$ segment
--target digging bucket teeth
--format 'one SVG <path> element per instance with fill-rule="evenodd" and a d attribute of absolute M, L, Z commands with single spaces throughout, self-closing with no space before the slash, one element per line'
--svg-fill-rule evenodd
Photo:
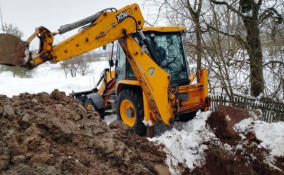
<path fill-rule="evenodd" d="M 28 62 L 30 58 L 29 45 L 28 43 L 23 41 L 19 38 L 16 36 L 9 34 L 0 34 L 0 64 L 4 65 L 15 66 L 20 66 L 25 67 Z"/>

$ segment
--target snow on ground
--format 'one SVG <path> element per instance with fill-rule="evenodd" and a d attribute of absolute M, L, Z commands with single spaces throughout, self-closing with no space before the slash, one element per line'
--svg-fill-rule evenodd
<path fill-rule="evenodd" d="M 256 121 L 255 124 L 254 129 L 258 140 L 262 141 L 261 146 L 269 150 L 271 150 L 271 155 L 274 156 L 284 156 L 284 122 L 272 123 L 268 123 L 261 121 Z"/>
<path fill-rule="evenodd" d="M 284 122 L 270 123 L 269 123 L 262 121 L 256 120 L 255 122 L 252 118 L 248 118 L 248 119 L 243 120 L 234 126 L 234 129 L 239 132 L 245 134 L 250 131 L 254 131 L 252 132 L 255 133 L 257 139 L 261 141 L 260 146 L 270 151 L 270 155 L 273 156 L 284 156 Z"/>
<path fill-rule="evenodd" d="M 204 152 L 207 148 L 203 143 L 217 136 L 204 126 L 207 124 L 205 122 L 209 116 L 211 112 L 203 112 L 198 114 L 195 118 L 188 122 L 184 123 L 180 122 L 176 122 L 171 130 L 166 131 L 160 136 L 152 138 L 147 138 L 151 141 L 166 145 L 164 150 L 167 154 L 167 158 L 166 163 L 169 165 L 171 174 L 179 174 L 178 165 L 179 162 L 182 163 L 191 170 L 202 165 L 205 161 Z"/>
<path fill-rule="evenodd" d="M 55 64 L 45 63 L 39 66 L 35 69 L 33 73 L 32 78 L 23 78 L 13 77 L 12 72 L 4 72 L 0 73 L 0 94 L 6 95 L 11 98 L 14 95 L 18 95 L 25 92 L 29 93 L 33 93 L 46 92 L 51 93 L 55 89 L 59 89 L 60 91 L 64 91 L 67 95 L 73 91 L 76 92 L 90 90 L 94 88 L 96 84 L 100 77 L 100 76 L 104 69 L 108 67 L 108 61 L 99 61 L 90 63 L 90 68 L 87 75 L 83 76 L 78 74 L 76 77 L 71 77 L 71 75 L 65 76 L 64 70 L 60 69 L 60 64 Z M 115 114 L 112 114 L 104 117 L 107 124 L 109 124 L 117 118 Z"/>
<path fill-rule="evenodd" d="M 206 120 L 211 115 L 211 111 L 206 112 L 198 113 L 195 118 L 185 123 L 179 122 L 174 123 L 174 125 L 172 129 L 166 131 L 159 136 L 152 138 L 148 138 L 148 140 L 165 146 L 164 150 L 167 154 L 167 158 L 166 162 L 169 166 L 171 174 L 180 174 L 183 168 L 179 167 L 179 163 L 181 163 L 186 167 L 190 169 L 191 171 L 197 167 L 202 167 L 206 162 L 205 156 L 206 156 L 205 152 L 209 147 L 205 144 L 212 141 L 219 144 L 227 150 L 235 154 L 234 152 L 242 148 L 242 144 L 248 144 L 245 142 L 240 142 L 240 144 L 235 147 L 222 143 L 216 136 L 208 126 L 206 126 Z M 252 118 L 248 118 L 243 120 L 235 125 L 234 128 L 240 135 L 243 139 L 248 132 L 253 131 L 255 134 L 257 139 L 261 141 L 259 146 L 262 147 L 270 152 L 269 157 L 267 157 L 267 164 L 272 165 L 274 160 L 273 157 L 276 156 L 284 156 L 284 122 L 273 123 L 269 123 L 261 121 L 257 119 Z"/>
<path fill-rule="evenodd" d="M 23 78 L 13 77 L 12 72 L 4 72 L 0 73 L 0 94 L 6 95 L 10 97 L 14 95 L 18 95 L 20 93 L 29 92 L 27 93 L 51 92 L 55 89 L 59 89 L 61 91 L 65 91 L 67 95 L 73 91 L 77 92 L 82 91 L 93 89 L 100 76 L 102 71 L 108 66 L 108 61 L 102 61 L 90 63 L 90 69 L 88 74 L 84 76 L 78 75 L 75 77 L 71 77 L 70 73 L 66 78 L 64 71 L 60 68 L 60 64 L 54 64 L 46 63 L 35 68 L 32 78 Z"/>

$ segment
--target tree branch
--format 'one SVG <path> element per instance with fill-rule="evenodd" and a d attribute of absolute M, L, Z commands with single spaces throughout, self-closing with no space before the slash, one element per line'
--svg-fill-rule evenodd
<path fill-rule="evenodd" d="M 246 17 L 238 10 L 237 10 L 231 6 L 231 5 L 224 1 L 210 0 L 209 1 L 211 2 L 218 5 L 225 5 L 227 8 L 236 13 L 240 16 L 242 17 Z"/>
<path fill-rule="evenodd" d="M 147 24 L 152 27 L 155 26 L 146 20 L 144 20 L 146 24 Z"/>
<path fill-rule="evenodd" d="M 164 0 L 161 4 L 158 10 L 158 13 L 153 25 L 152 25 L 149 23 L 148 23 L 150 26 L 154 26 L 157 22 L 160 17 L 160 14 L 163 6 L 168 3 L 167 1 L 169 0 Z"/>
<path fill-rule="evenodd" d="M 199 2 L 197 11 L 198 15 L 200 15 L 202 7 L 203 0 L 199 0 L 201 1 Z"/>
<path fill-rule="evenodd" d="M 233 37 L 234 38 L 242 44 L 244 44 L 245 47 L 247 47 L 247 42 L 246 41 L 242 39 L 240 35 L 230 34 L 222 31 L 209 24 L 206 23 L 207 27 L 213 30 L 222 34 L 226 36 Z"/>
<path fill-rule="evenodd" d="M 266 20 L 267 18 L 271 17 L 275 14 L 277 16 L 276 18 L 278 19 L 277 23 L 280 24 L 283 22 L 283 18 L 281 14 L 274 8 L 267 8 L 267 9 L 263 11 L 259 18 L 259 22 L 260 20 L 259 24 L 260 24 Z"/>
<path fill-rule="evenodd" d="M 268 62 L 262 65 L 265 66 L 266 66 L 270 64 L 279 64 L 284 66 L 284 62 L 276 60 L 273 60 Z"/>

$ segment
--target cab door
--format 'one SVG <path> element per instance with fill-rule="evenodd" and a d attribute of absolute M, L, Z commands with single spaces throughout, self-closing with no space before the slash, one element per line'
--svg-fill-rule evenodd
<path fill-rule="evenodd" d="M 121 45 L 117 44 L 117 47 L 116 62 L 115 74 L 116 80 L 116 86 L 117 84 L 120 80 L 124 80 L 126 76 L 126 57 L 124 52 L 120 46 Z"/>

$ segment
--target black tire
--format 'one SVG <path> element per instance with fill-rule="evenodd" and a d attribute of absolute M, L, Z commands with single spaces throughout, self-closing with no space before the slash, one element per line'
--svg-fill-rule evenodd
<path fill-rule="evenodd" d="M 126 88 L 122 90 L 119 94 L 117 98 L 116 109 L 118 120 L 122 120 L 120 113 L 120 108 L 121 102 L 125 99 L 127 99 L 131 101 L 131 102 L 134 106 L 136 114 L 136 120 L 134 125 L 132 128 L 134 129 L 135 133 L 141 136 L 145 136 L 146 134 L 146 127 L 143 122 L 144 118 L 144 110 L 143 103 L 142 92 L 140 88 L 136 87 L 132 87 L 130 88 Z"/>
<path fill-rule="evenodd" d="M 194 111 L 192 112 L 180 115 L 179 118 L 178 122 L 179 121 L 184 122 L 188 122 L 188 121 L 193 119 L 196 115 L 197 111 Z"/>

